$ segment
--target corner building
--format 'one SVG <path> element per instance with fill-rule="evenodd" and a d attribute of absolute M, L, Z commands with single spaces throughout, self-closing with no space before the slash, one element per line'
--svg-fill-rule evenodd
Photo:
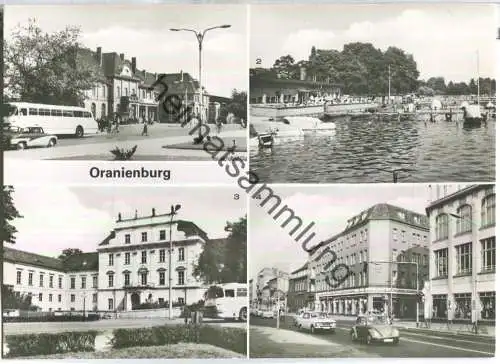
<path fill-rule="evenodd" d="M 333 287 L 327 283 L 323 269 L 332 259 L 331 253 L 321 255 L 325 248 L 319 249 L 309 257 L 309 271 L 311 290 L 314 295 L 314 301 L 309 308 L 339 315 L 353 316 L 375 310 L 389 312 L 391 307 L 390 302 L 392 297 L 392 311 L 396 317 L 415 317 L 417 300 L 416 273 L 408 276 L 413 283 L 397 284 L 403 281 L 400 275 L 405 272 L 400 268 L 409 252 L 413 247 L 412 262 L 423 268 L 428 264 L 427 241 L 429 228 L 427 216 L 395 206 L 387 204 L 377 204 L 348 220 L 346 228 L 340 233 L 331 238 L 326 246 L 337 255 L 337 260 L 328 268 L 329 277 L 333 268 L 341 263 L 346 264 L 351 272 L 346 281 L 338 286 Z M 419 273 L 420 281 L 423 276 Z M 413 248 L 423 248 L 418 250 Z"/>
<path fill-rule="evenodd" d="M 495 314 L 496 294 L 495 290 L 496 248 L 495 223 L 496 216 L 495 197 L 495 185 L 472 185 L 442 196 L 438 199 L 433 201 L 426 209 L 430 219 L 430 293 L 426 298 L 429 312 L 433 319 L 439 319 L 495 322 Z"/>

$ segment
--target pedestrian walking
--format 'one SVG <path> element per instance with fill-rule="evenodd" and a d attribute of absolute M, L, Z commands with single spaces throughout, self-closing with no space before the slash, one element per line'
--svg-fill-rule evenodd
<path fill-rule="evenodd" d="M 141 136 L 148 136 L 148 123 L 144 122 L 143 129 Z"/>

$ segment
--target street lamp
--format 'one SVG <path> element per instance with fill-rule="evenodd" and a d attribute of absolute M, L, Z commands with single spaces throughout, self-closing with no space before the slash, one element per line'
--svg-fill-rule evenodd
<path fill-rule="evenodd" d="M 171 28 L 170 31 L 186 31 L 191 32 L 195 34 L 198 42 L 199 58 L 198 68 L 199 74 L 199 88 L 200 118 L 202 114 L 201 111 L 203 104 L 202 78 L 202 44 L 206 33 L 211 30 L 218 29 L 226 29 L 231 27 L 231 25 L 225 24 L 226 25 L 221 25 L 208 28 L 202 31 L 198 31 L 193 29 L 179 28 Z"/>
<path fill-rule="evenodd" d="M 181 207 L 181 205 L 177 204 L 176 206 L 172 205 L 171 208 L 170 216 L 169 233 L 169 318 L 171 321 L 172 317 L 172 226 L 173 218 L 177 213 L 177 212 Z"/>
<path fill-rule="evenodd" d="M 393 299 L 392 268 L 392 264 L 412 264 L 416 266 L 416 291 L 418 294 L 419 290 L 419 267 L 418 262 L 411 262 L 377 261 L 371 261 L 367 263 L 371 263 L 375 265 L 380 265 L 380 263 L 385 263 L 390 264 L 390 293 L 390 303 L 389 310 L 391 317 L 393 313 Z M 418 328 L 419 324 L 419 304 L 418 299 L 417 297 L 416 308 L 416 325 Z"/>

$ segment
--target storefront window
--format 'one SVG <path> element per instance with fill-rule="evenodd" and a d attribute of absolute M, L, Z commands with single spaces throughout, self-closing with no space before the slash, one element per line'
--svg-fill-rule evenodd
<path fill-rule="evenodd" d="M 454 317 L 457 319 L 471 319 L 471 293 L 463 293 L 461 294 L 455 294 L 455 313 Z"/>
<path fill-rule="evenodd" d="M 447 295 L 433 295 L 433 312 L 432 317 L 435 318 L 446 318 L 447 316 Z"/>
<path fill-rule="evenodd" d="M 481 319 L 488 320 L 495 320 L 495 309 L 496 297 L 495 299 L 496 293 L 494 292 L 481 292 L 479 293 L 481 305 Z"/>

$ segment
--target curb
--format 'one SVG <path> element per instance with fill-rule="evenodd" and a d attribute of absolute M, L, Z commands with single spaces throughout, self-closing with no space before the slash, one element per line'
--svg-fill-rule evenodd
<path fill-rule="evenodd" d="M 495 340 L 496 336 L 495 336 L 480 334 L 469 333 L 452 330 L 440 330 L 424 329 L 418 328 L 399 325 L 393 325 L 399 329 L 403 329 L 408 331 L 417 332 L 432 333 L 436 333 L 447 334 L 453 336 L 464 336 L 476 338 L 478 337 L 481 338 L 489 338 Z"/>

